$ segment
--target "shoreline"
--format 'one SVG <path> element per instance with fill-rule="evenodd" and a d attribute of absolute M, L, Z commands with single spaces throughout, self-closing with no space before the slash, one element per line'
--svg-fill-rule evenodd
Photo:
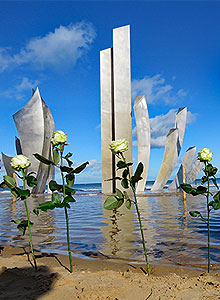
<path fill-rule="evenodd" d="M 117 262 L 107 259 L 95 259 L 91 260 L 87 259 L 73 257 L 73 274 L 69 273 L 67 269 L 69 264 L 68 256 L 52 254 L 41 252 L 36 252 L 37 263 L 40 268 L 36 273 L 31 265 L 31 256 L 26 248 L 16 248 L 0 247 L 0 299 L 4 300 L 23 299 L 39 299 L 43 300 L 66 299 L 115 300 L 132 299 L 143 300 L 147 299 L 154 300 L 166 300 L 177 299 L 181 300 L 196 299 L 220 299 L 220 274 L 213 269 L 209 275 L 205 270 L 194 269 L 183 266 L 179 266 L 175 267 L 151 264 L 151 275 L 147 276 L 143 271 L 144 264 L 137 264 L 126 262 Z"/>

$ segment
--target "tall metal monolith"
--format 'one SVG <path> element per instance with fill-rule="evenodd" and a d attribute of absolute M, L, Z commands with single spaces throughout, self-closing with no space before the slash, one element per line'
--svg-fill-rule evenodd
<path fill-rule="evenodd" d="M 121 175 L 121 171 L 116 171 L 114 159 L 111 154 L 109 149 L 109 145 L 112 140 L 125 138 L 129 143 L 129 148 L 126 152 L 126 158 L 128 162 L 132 162 L 132 133 L 131 110 L 131 76 L 130 53 L 130 25 L 113 29 L 113 48 L 101 51 L 100 56 L 101 101 L 101 140 L 102 162 L 102 192 L 107 194 L 115 191 L 115 186 L 119 185 L 121 187 L 119 183 L 115 185 L 114 181 L 111 183 L 104 181 L 110 178 Z"/>

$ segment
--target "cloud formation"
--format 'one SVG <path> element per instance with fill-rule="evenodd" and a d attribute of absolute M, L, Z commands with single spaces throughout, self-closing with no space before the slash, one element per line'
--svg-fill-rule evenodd
<path fill-rule="evenodd" d="M 0 47 L 0 71 L 2 72 L 12 66 L 14 67 L 28 64 L 37 69 L 53 68 L 59 68 L 72 67 L 81 56 L 88 51 L 96 35 L 94 28 L 90 23 L 80 22 L 81 23 L 71 24 L 65 27 L 61 25 L 52 32 L 49 33 L 42 37 L 35 37 L 28 41 L 24 48 L 21 49 L 18 53 L 11 55 L 10 53 L 10 49 L 6 47 Z"/>
<path fill-rule="evenodd" d="M 175 122 L 177 109 L 171 109 L 167 114 L 163 114 L 150 119 L 151 135 L 151 148 L 161 148 L 165 146 L 166 139 L 167 133 L 168 135 L 169 130 L 175 126 Z M 192 112 L 188 111 L 187 114 L 187 122 L 188 124 L 193 122 L 196 120 L 197 114 L 193 114 Z M 137 137 L 136 126 L 133 130 L 132 135 L 133 133 L 133 138 L 136 139 Z M 133 146 L 137 146 L 137 141 L 135 140 L 134 139 Z"/>
<path fill-rule="evenodd" d="M 136 96 L 145 95 L 148 104 L 158 104 L 158 102 L 162 102 L 166 104 L 166 105 L 170 104 L 175 105 L 180 98 L 184 97 L 188 94 L 187 93 L 184 89 L 180 89 L 176 91 L 175 91 L 173 86 L 171 84 L 167 84 L 165 78 L 162 77 L 161 74 L 157 74 L 153 76 L 152 77 L 146 76 L 142 79 L 137 79 L 132 81 L 132 98 L 134 99 Z"/>

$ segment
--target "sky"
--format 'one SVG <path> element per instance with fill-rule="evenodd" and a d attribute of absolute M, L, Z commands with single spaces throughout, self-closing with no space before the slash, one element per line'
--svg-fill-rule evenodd
<path fill-rule="evenodd" d="M 220 141 L 219 137 L 220 113 L 220 82 L 219 78 L 220 64 L 220 1 L 110 1 L 0 1 L 0 117 L 1 121 L 0 132 L 0 151 L 11 156 L 15 155 L 14 137 L 17 133 L 12 115 L 23 107 L 32 96 L 32 89 L 38 86 L 42 97 L 49 107 L 54 118 L 56 130 L 62 130 L 68 134 L 68 151 L 72 152 L 75 165 L 88 160 L 90 164 L 84 172 L 80 174 L 77 183 L 90 182 L 101 182 L 100 86 L 100 67 L 99 54 L 101 50 L 112 47 L 112 29 L 130 24 L 131 30 L 131 59 L 132 105 L 136 96 L 145 95 L 147 101 L 151 126 L 151 150 L 148 180 L 156 179 L 163 157 L 166 136 L 169 130 L 174 127 L 175 114 L 180 107 L 187 107 L 188 113 L 184 140 L 177 166 L 172 174 L 173 178 L 187 148 L 194 146 L 199 150 L 204 147 L 210 148 L 213 153 L 213 165 L 220 167 Z M 137 165 L 137 148 L 134 113 L 132 111 L 133 141 L 133 162 Z M 1 177 L 4 173 L 4 168 L 1 168 Z"/>

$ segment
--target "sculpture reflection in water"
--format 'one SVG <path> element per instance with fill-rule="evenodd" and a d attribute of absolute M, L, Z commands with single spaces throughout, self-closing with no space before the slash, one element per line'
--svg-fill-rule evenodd
<path fill-rule="evenodd" d="M 102 233 L 106 241 L 102 246 L 102 252 L 106 255 L 111 257 L 124 258 L 129 259 L 132 252 L 136 251 L 134 246 L 134 242 L 136 238 L 135 232 L 135 225 L 134 220 L 136 219 L 134 210 L 129 210 L 123 206 L 119 210 L 109 211 L 103 208 L 103 218 L 102 220 L 105 225 L 101 227 Z M 103 204 L 106 198 L 102 197 Z"/>

